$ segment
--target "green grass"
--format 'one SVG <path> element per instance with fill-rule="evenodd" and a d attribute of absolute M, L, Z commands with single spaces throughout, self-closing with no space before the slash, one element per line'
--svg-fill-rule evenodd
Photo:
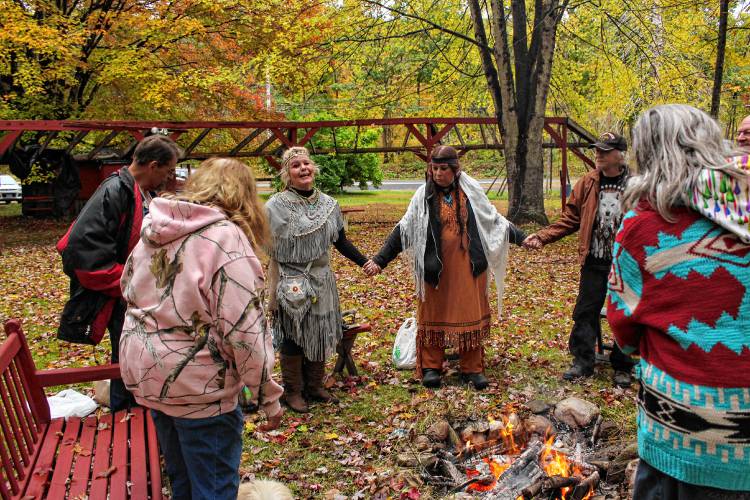
<path fill-rule="evenodd" d="M 349 192 L 338 194 L 334 196 L 342 207 L 359 206 L 371 204 L 407 205 L 414 193 L 413 191 L 390 190 L 369 190 L 358 192 Z"/>
<path fill-rule="evenodd" d="M 19 216 L 21 215 L 21 203 L 11 203 L 9 204 L 0 204 L 0 217 L 4 217 Z"/>

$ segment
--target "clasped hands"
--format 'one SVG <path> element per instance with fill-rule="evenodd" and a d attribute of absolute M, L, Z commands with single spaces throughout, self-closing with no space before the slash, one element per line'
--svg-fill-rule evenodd
<path fill-rule="evenodd" d="M 532 234 L 527 236 L 522 243 L 522 248 L 529 250 L 540 250 L 544 246 L 542 241 L 540 237 L 536 234 Z"/>
<path fill-rule="evenodd" d="M 382 272 L 382 268 L 371 259 L 370 259 L 363 265 L 362 269 L 368 277 L 372 277 Z"/>

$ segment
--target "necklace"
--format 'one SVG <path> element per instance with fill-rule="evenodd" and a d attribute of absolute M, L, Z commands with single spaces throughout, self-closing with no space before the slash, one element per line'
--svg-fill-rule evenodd
<path fill-rule="evenodd" d="M 320 192 L 316 189 L 314 189 L 312 194 L 308 197 L 303 196 L 293 189 L 290 190 L 304 203 L 305 209 L 304 207 L 305 216 L 310 220 L 314 220 L 316 216 L 318 202 L 320 198 L 319 194 Z"/>

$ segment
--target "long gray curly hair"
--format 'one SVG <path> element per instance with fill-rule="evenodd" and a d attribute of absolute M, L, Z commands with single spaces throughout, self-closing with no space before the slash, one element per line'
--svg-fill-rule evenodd
<path fill-rule="evenodd" d="M 714 169 L 735 177 L 748 175 L 732 163 L 732 158 L 746 153 L 733 148 L 731 144 L 723 139 L 720 125 L 706 113 L 691 106 L 679 104 L 669 104 L 654 107 L 644 112 L 633 127 L 632 150 L 638 174 L 630 179 L 623 196 L 622 205 L 624 211 L 633 209 L 643 197 L 668 221 L 674 221 L 670 209 L 677 206 L 686 206 L 702 168 Z"/>

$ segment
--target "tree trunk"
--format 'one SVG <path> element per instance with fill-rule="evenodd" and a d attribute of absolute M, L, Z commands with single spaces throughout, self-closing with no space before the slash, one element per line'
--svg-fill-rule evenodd
<path fill-rule="evenodd" d="M 719 30 L 718 33 L 717 50 L 712 95 L 711 109 L 710 113 L 714 118 L 718 118 L 720 109 L 721 91 L 723 75 L 725 50 L 728 18 L 729 0 L 720 0 Z"/>

